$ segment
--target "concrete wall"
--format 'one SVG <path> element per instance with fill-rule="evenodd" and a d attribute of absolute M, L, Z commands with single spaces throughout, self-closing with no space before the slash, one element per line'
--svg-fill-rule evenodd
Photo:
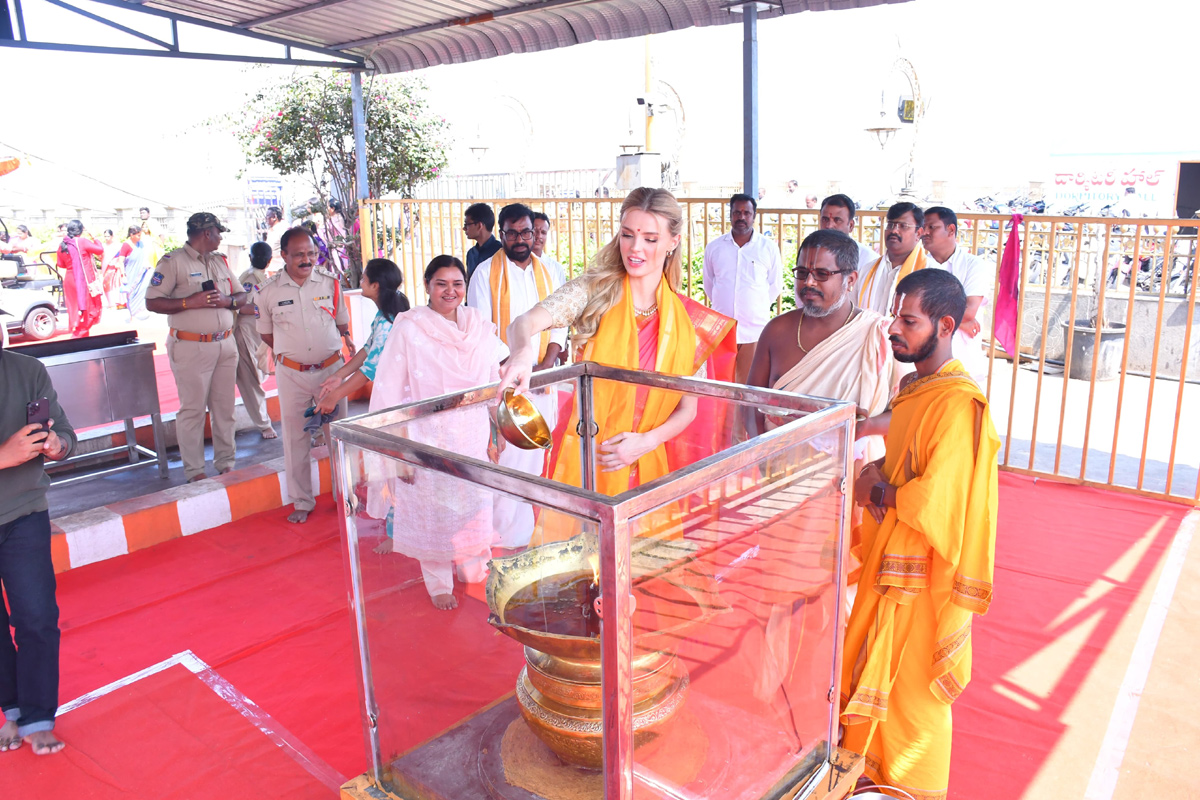
<path fill-rule="evenodd" d="M 1158 353 L 1157 376 L 1179 379 L 1190 304 L 1186 300 L 1167 298 L 1163 306 L 1161 335 Z M 1157 296 L 1135 298 L 1128 342 L 1128 369 L 1134 372 L 1150 373 L 1154 352 L 1154 343 L 1159 305 Z M 1022 353 L 1036 357 L 1040 352 L 1045 301 L 1045 290 L 1030 287 L 1026 290 L 1023 312 L 1023 325 L 1020 344 Z M 1052 360 L 1063 360 L 1066 340 L 1064 323 L 1069 319 L 1071 295 L 1069 291 L 1055 290 L 1051 293 L 1045 357 Z M 1129 307 L 1128 286 L 1105 293 L 1105 321 L 1125 323 Z M 1200 383 L 1200 318 L 1192 306 L 1192 327 L 1186 380 Z M 1086 294 L 1081 287 L 1076 306 L 1076 321 L 1084 321 L 1093 316 L 1095 299 L 1089 290 Z"/>

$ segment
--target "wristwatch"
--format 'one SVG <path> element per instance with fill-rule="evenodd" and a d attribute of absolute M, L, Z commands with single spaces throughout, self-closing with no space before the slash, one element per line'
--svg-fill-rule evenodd
<path fill-rule="evenodd" d="M 871 504 L 881 508 L 885 507 L 886 490 L 890 485 L 885 482 L 878 482 L 871 488 L 869 497 Z"/>

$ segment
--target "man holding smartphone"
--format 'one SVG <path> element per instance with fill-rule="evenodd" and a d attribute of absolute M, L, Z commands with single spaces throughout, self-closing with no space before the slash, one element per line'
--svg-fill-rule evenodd
<path fill-rule="evenodd" d="M 44 460 L 65 460 L 75 448 L 76 438 L 43 365 L 36 359 L 0 348 L 0 488 L 0 579 L 10 610 L 0 601 L 0 708 L 5 714 L 0 732 L 0 752 L 17 749 L 28 742 L 36 755 L 56 753 L 65 746 L 53 733 L 58 702 L 59 646 L 58 608 L 55 597 L 56 584 L 51 551 L 51 533 L 47 496 L 50 481 L 44 470 Z M 9 627 L 15 630 L 15 643 Z"/>
<path fill-rule="evenodd" d="M 222 474 L 235 468 L 234 426 L 235 404 L 234 392 L 238 355 L 233 329 L 238 309 L 250 303 L 250 297 L 233 274 L 224 255 L 218 252 L 223 233 L 228 231 L 212 213 L 202 212 L 192 215 L 187 222 L 188 243 L 159 259 L 146 294 L 146 309 L 169 316 L 171 328 L 166 346 L 181 405 L 176 417 L 176 434 L 187 481 L 192 482 L 205 479 L 204 427 L 206 411 L 211 413 L 214 467 Z"/>

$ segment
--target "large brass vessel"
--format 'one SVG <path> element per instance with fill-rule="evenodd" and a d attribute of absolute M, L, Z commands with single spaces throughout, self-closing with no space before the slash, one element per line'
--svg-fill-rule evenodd
<path fill-rule="evenodd" d="M 601 768 L 603 736 L 599 620 L 593 618 L 592 600 L 599 590 L 593 583 L 598 556 L 597 537 L 586 533 L 565 541 L 546 544 L 509 557 L 493 559 L 486 587 L 492 625 L 525 646 L 525 664 L 516 683 L 516 696 L 526 723 L 563 761 L 584 767 Z M 726 607 L 716 595 L 714 582 L 690 564 L 664 559 L 651 542 L 633 557 L 633 593 L 636 609 L 633 618 L 632 680 L 635 748 L 652 748 L 687 699 L 689 678 L 685 665 L 676 654 L 683 632 Z M 536 612 L 557 598 L 559 610 L 577 608 L 582 621 L 571 626 L 588 629 L 565 633 L 551 631 L 563 621 L 548 614 L 539 625 Z M 535 606 L 533 615 L 523 605 Z"/>

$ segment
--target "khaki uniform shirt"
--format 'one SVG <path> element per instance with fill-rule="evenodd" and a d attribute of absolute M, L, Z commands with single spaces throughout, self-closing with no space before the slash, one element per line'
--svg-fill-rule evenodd
<path fill-rule="evenodd" d="M 256 305 L 257 329 L 260 334 L 269 334 L 274 336 L 273 349 L 277 357 L 284 356 L 304 364 L 319 364 L 342 349 L 342 339 L 338 327 L 350 324 L 347 307 L 337 288 L 337 279 L 330 273 L 314 268 L 303 285 L 297 284 L 286 271 L 282 270 L 259 286 L 254 295 Z"/>
<path fill-rule="evenodd" d="M 215 289 L 228 296 L 243 291 L 232 272 L 224 255 L 217 252 L 201 254 L 186 243 L 182 248 L 171 251 L 159 260 L 146 293 L 147 300 L 157 298 L 182 299 L 202 290 L 203 282 L 212 279 Z M 230 330 L 234 326 L 236 311 L 225 308 L 191 308 L 169 315 L 171 328 L 199 334 L 212 334 Z"/>

